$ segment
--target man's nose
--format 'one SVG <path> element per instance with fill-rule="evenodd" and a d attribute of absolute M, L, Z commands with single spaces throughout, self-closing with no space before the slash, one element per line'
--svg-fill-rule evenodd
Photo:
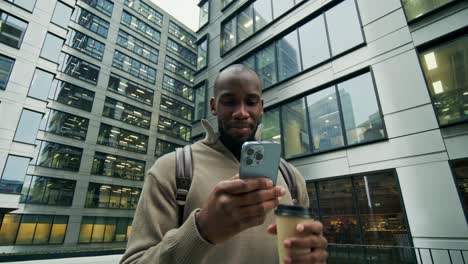
<path fill-rule="evenodd" d="M 241 119 L 247 119 L 249 116 L 249 114 L 245 105 L 246 104 L 240 104 L 238 108 L 236 110 L 233 115 L 234 118 Z"/>

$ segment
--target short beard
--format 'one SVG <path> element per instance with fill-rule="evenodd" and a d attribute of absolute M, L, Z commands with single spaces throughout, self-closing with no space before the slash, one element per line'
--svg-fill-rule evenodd
<path fill-rule="evenodd" d="M 241 141 L 240 142 L 238 138 L 234 138 L 225 131 L 220 121 L 218 121 L 218 129 L 220 137 L 220 139 L 223 143 L 233 154 L 237 155 L 241 150 L 243 144 L 248 141 L 256 141 L 255 136 L 257 130 L 258 124 L 255 127 L 252 131 L 252 133 L 248 136 L 246 140 Z"/>

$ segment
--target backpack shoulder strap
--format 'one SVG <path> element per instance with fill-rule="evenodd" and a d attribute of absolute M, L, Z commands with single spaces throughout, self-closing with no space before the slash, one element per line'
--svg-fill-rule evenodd
<path fill-rule="evenodd" d="M 177 187 L 176 196 L 176 201 L 178 205 L 178 221 L 180 227 L 183 223 L 184 208 L 189 190 L 191 185 L 193 170 L 191 145 L 187 145 L 182 148 L 176 148 L 176 189 Z"/>
<path fill-rule="evenodd" d="M 280 160 L 280 166 L 279 166 L 281 173 L 283 176 L 290 191 L 292 197 L 293 203 L 293 204 L 297 204 L 298 202 L 298 193 L 296 179 L 291 165 L 287 161 L 282 158 Z"/>

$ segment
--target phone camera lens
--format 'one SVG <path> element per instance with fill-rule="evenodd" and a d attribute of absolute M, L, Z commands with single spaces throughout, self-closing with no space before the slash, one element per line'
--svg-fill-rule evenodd
<path fill-rule="evenodd" d="M 263 154 L 258 152 L 255 154 L 256 161 L 257 160 L 262 160 L 263 158 Z"/>
<path fill-rule="evenodd" d="M 254 161 L 250 158 L 247 158 L 245 161 L 245 162 L 247 165 L 251 165 L 253 162 Z"/>
<path fill-rule="evenodd" d="M 254 150 L 253 149 L 249 149 L 245 152 L 250 156 L 254 154 Z"/>

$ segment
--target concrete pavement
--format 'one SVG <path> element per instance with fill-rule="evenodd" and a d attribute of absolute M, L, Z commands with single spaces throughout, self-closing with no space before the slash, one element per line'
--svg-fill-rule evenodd
<path fill-rule="evenodd" d="M 4 262 L 2 263 L 16 264 L 117 264 L 122 256 L 123 255 L 108 255 L 106 256 L 84 257 L 69 258 L 57 259 L 36 260 L 26 261 L 8 262 Z"/>

